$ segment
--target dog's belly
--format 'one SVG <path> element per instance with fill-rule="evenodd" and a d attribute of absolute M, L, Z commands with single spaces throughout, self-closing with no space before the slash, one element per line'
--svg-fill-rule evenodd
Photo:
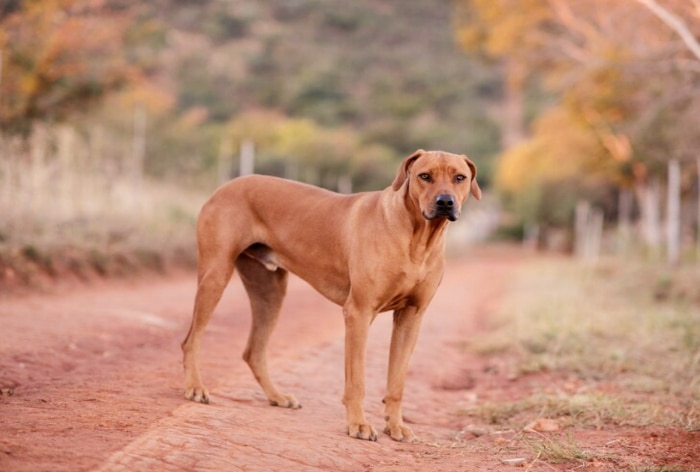
<path fill-rule="evenodd" d="M 365 245 L 363 254 L 352 257 L 348 260 L 331 238 L 321 238 L 308 245 L 309 238 L 299 238 L 295 241 L 285 238 L 269 238 L 273 243 L 257 243 L 250 246 L 243 252 L 245 256 L 253 258 L 270 271 L 286 270 L 296 275 L 308 283 L 322 295 L 339 306 L 345 306 L 350 296 L 363 307 L 375 313 L 401 309 L 431 298 L 440 280 L 442 271 L 442 258 L 430 253 L 422 260 L 399 265 L 395 262 L 401 259 L 401 247 L 383 247 L 383 252 L 373 252 L 370 244 Z M 371 265 L 365 261 L 375 261 Z"/>
<path fill-rule="evenodd" d="M 266 269 L 274 272 L 280 268 L 288 271 L 303 279 L 329 300 L 341 306 L 346 302 L 348 296 L 350 284 L 347 275 L 331 264 L 319 258 L 309 258 L 304 260 L 292 259 L 287 255 L 278 253 L 271 248 L 263 244 L 256 243 L 244 251 L 244 255 L 254 259 L 264 265 Z"/>

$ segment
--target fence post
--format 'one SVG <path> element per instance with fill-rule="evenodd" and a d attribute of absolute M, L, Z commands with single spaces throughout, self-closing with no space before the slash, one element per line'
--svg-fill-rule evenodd
<path fill-rule="evenodd" d="M 700 157 L 696 157 L 697 175 L 697 223 L 696 246 L 696 259 L 700 264 Z"/>
<path fill-rule="evenodd" d="M 596 263 L 600 257 L 604 223 L 604 215 L 602 210 L 598 209 L 591 210 L 590 220 L 588 225 L 586 239 L 586 245 L 587 259 L 592 263 Z"/>
<path fill-rule="evenodd" d="M 590 206 L 589 202 L 583 200 L 579 200 L 576 205 L 575 210 L 575 218 L 574 239 L 575 254 L 578 259 L 582 260 L 586 258 L 587 246 L 586 240 L 588 223 L 590 212 Z"/>
<path fill-rule="evenodd" d="M 680 165 L 678 159 L 671 159 L 668 163 L 668 183 L 667 206 L 667 260 L 669 264 L 674 265 L 678 264 L 680 257 Z"/>
<path fill-rule="evenodd" d="M 57 149 L 59 169 L 58 176 L 58 180 L 59 190 L 58 194 L 59 202 L 60 218 L 65 221 L 75 217 L 75 169 L 75 150 L 76 138 L 74 129 L 68 125 L 61 125 L 56 128 L 57 138 Z"/>
<path fill-rule="evenodd" d="M 644 241 L 654 258 L 659 257 L 661 239 L 660 208 L 660 185 L 658 179 L 655 178 L 645 187 L 642 200 L 643 230 Z"/>
<path fill-rule="evenodd" d="M 617 249 L 618 253 L 625 254 L 628 252 L 630 241 L 632 215 L 633 195 L 631 190 L 625 188 L 620 190 L 618 205 L 618 214 Z"/>
<path fill-rule="evenodd" d="M 241 144 L 240 152 L 239 173 L 240 176 L 246 175 L 253 174 L 255 165 L 255 147 L 253 141 L 249 140 L 244 140 Z"/>
<path fill-rule="evenodd" d="M 232 140 L 228 133 L 224 133 L 220 142 L 218 162 L 217 175 L 218 184 L 220 185 L 227 181 L 231 178 L 231 164 L 233 156 L 233 145 Z"/>
<path fill-rule="evenodd" d="M 132 147 L 132 167 L 130 170 L 132 181 L 140 192 L 142 182 L 146 148 L 146 130 L 147 122 L 146 107 L 142 102 L 135 105 L 134 112 Z"/>

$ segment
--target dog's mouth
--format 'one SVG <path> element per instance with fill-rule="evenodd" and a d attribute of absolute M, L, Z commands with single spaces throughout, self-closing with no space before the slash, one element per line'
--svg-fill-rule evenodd
<path fill-rule="evenodd" d="M 459 217 L 459 211 L 454 208 L 437 208 L 427 213 L 423 210 L 422 214 L 426 220 L 446 219 L 452 222 L 456 221 Z"/>

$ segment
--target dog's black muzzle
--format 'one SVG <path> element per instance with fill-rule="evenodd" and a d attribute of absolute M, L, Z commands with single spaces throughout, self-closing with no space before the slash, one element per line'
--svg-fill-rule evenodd
<path fill-rule="evenodd" d="M 449 194 L 441 194 L 436 197 L 432 211 L 428 214 L 424 213 L 424 217 L 429 220 L 440 218 L 446 218 L 451 221 L 456 221 L 460 214 L 459 206 L 455 198 Z"/>

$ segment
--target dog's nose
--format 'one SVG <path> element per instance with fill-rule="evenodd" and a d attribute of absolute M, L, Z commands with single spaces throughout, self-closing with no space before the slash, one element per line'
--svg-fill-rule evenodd
<path fill-rule="evenodd" d="M 450 208 L 454 206 L 455 204 L 455 200 L 453 196 L 448 194 L 441 194 L 437 196 L 436 201 L 436 205 L 440 208 Z"/>

